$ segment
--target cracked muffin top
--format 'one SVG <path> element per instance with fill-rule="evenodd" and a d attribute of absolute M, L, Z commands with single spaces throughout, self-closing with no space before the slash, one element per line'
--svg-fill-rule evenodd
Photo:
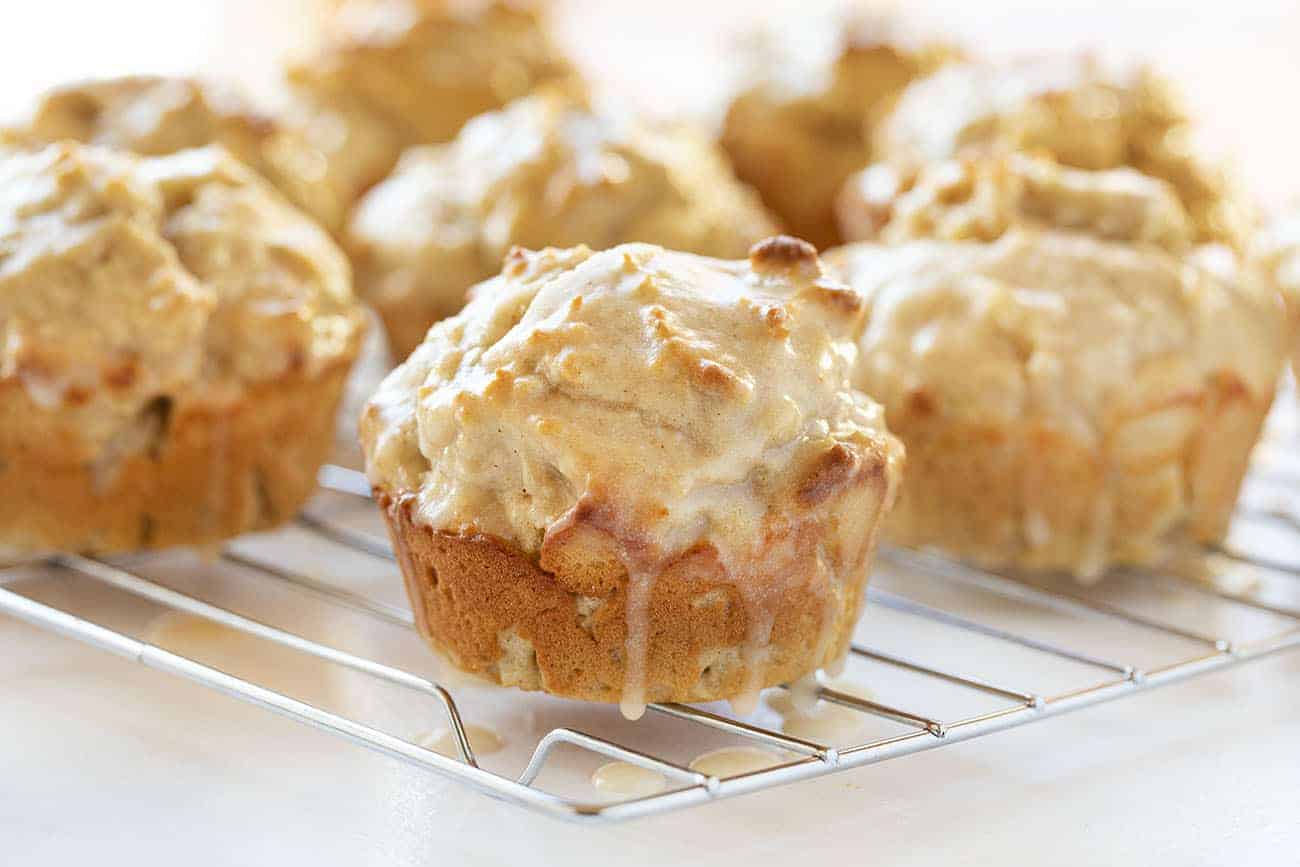
<path fill-rule="evenodd" d="M 200 148 L 160 157 L 138 158 L 122 152 L 67 142 L 34 150 L 0 149 L 0 385 L 19 385 L 37 406 L 75 414 L 82 438 L 94 447 L 150 400 L 189 389 L 233 390 L 286 376 L 311 375 L 340 358 L 351 359 L 361 328 L 360 312 L 351 295 L 348 263 L 323 230 L 290 206 L 250 170 L 219 148 Z"/>
<path fill-rule="evenodd" d="M 324 155 L 308 143 L 303 131 L 255 108 L 242 94 L 229 87 L 193 79 L 150 76 L 136 76 L 72 83 L 52 89 L 42 96 L 22 124 L 7 130 L 0 137 L 27 148 L 69 140 L 154 156 L 216 144 L 259 173 L 299 208 L 333 230 L 340 226 L 347 204 L 330 182 Z"/>
<path fill-rule="evenodd" d="M 1171 184 L 1191 219 L 1198 242 L 1220 241 L 1241 250 L 1254 222 L 1253 209 L 1233 186 L 1222 169 L 1201 158 L 1193 148 L 1191 123 L 1169 83 L 1144 66 L 1105 63 L 1089 55 L 1069 55 L 1004 63 L 954 63 L 909 86 L 875 132 L 875 159 L 903 165 L 943 160 L 962 155 L 1026 151 L 1046 155 L 1067 166 L 1091 170 L 1128 167 Z"/>
<path fill-rule="evenodd" d="M 726 556 L 747 557 L 773 521 L 797 522 L 848 491 L 870 486 L 887 506 L 900 472 L 901 449 L 884 428 L 880 406 L 849 386 L 853 332 L 860 313 L 860 297 L 826 275 L 811 245 L 779 236 L 756 245 L 747 260 L 724 261 L 633 243 L 594 253 L 585 248 L 512 253 L 501 275 L 477 287 L 466 310 L 432 328 L 424 344 L 385 380 L 363 415 L 362 432 L 372 482 L 397 496 L 413 495 L 421 521 L 439 530 L 489 533 L 535 554 L 574 517 L 598 522 L 623 543 L 625 563 L 679 553 L 705 540 Z M 846 533 L 861 529 L 858 517 L 841 522 Z"/>
<path fill-rule="evenodd" d="M 330 20 L 322 43 L 313 55 L 293 65 L 286 71 L 314 145 L 326 154 L 333 182 L 349 203 L 385 176 L 407 146 L 449 141 L 471 117 L 500 107 L 547 82 L 576 81 L 575 73 L 553 42 L 543 12 L 532 4 L 511 0 L 355 0 L 341 4 Z"/>

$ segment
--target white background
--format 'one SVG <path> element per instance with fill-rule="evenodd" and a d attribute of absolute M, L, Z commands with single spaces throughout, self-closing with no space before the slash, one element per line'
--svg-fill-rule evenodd
<path fill-rule="evenodd" d="M 839 861 L 880 864 L 1124 864 L 1284 865 L 1300 863 L 1300 653 L 976 741 L 789 788 L 614 828 L 578 829 L 507 807 L 287 722 L 0 618 L 0 863 L 368 864 L 699 863 L 760 865 Z M 1291 3 L 1074 2 L 929 4 L 936 16 L 990 51 L 1083 44 L 1141 51 L 1160 59 L 1182 82 L 1203 118 L 1210 146 L 1239 154 L 1245 175 L 1263 200 L 1277 205 L 1300 193 L 1296 132 L 1300 23 Z M 0 27 L 0 112 L 18 109 L 41 87 L 72 76 L 140 71 L 232 74 L 271 98 L 279 55 L 311 36 L 310 0 L 149 0 L 8 2 Z M 760 3 L 665 0 L 635 3 L 567 2 L 563 30 L 587 65 L 656 108 L 706 111 L 725 81 L 719 70 L 727 33 L 759 14 Z M 307 631 L 347 644 L 372 638 L 308 616 Z M 283 622 L 300 624 L 306 614 L 283 600 L 253 600 Z M 139 624 L 146 615 L 105 599 L 114 616 Z"/>

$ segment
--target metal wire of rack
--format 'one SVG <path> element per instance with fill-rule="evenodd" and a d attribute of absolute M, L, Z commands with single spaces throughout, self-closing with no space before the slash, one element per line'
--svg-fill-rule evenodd
<path fill-rule="evenodd" d="M 455 698 L 447 688 L 417 674 L 302 637 L 168 587 L 113 561 L 67 554 L 51 557 L 38 565 L 50 574 L 82 576 L 176 611 L 193 615 L 436 701 L 446 719 L 460 758 L 450 758 L 384 731 L 83 618 L 5 587 L 13 569 L 0 569 L 0 610 L 28 623 L 77 640 L 162 672 L 173 674 L 415 766 L 454 779 L 491 796 L 559 818 L 586 822 L 624 820 L 684 807 L 913 754 L 1025 724 L 1300 647 L 1300 608 L 1172 572 L 1132 571 L 1138 579 L 1268 616 L 1274 628 L 1245 642 L 1132 609 L 1068 586 L 1046 587 L 913 551 L 884 549 L 878 558 L 887 566 L 912 570 L 946 583 L 975 587 L 1004 599 L 1040 605 L 1061 617 L 1104 621 L 1191 646 L 1171 662 L 1145 667 L 1108 648 L 1099 650 L 1039 636 L 929 604 L 911 595 L 872 586 L 870 604 L 960 636 L 1004 644 L 1029 654 L 1063 661 L 1096 673 L 1088 684 L 1059 691 L 1029 690 L 1007 683 L 1000 674 L 977 675 L 865 644 L 853 643 L 850 657 L 978 694 L 994 704 L 978 713 L 951 718 L 909 706 L 864 698 L 821 683 L 815 692 L 821 701 L 900 726 L 903 730 L 841 746 L 805 738 L 723 712 L 680 704 L 653 704 L 649 709 L 693 727 L 778 751 L 787 758 L 770 768 L 724 777 L 710 776 L 672 759 L 574 727 L 553 727 L 538 741 L 521 774 L 510 776 L 481 768 Z M 662 774 L 669 784 L 661 793 L 610 802 L 561 795 L 539 784 L 539 776 L 562 744 Z M 218 558 L 296 590 L 402 628 L 415 628 L 410 611 L 307 573 L 226 547 Z M 395 568 L 390 547 L 376 535 L 308 510 L 297 521 L 297 530 Z M 1271 497 L 1244 497 L 1239 520 L 1266 524 L 1290 541 L 1289 552 L 1300 555 L 1300 506 Z M 1300 563 L 1230 546 L 1212 554 L 1230 563 L 1262 569 L 1283 581 L 1300 580 Z M 369 490 L 360 472 L 329 465 L 320 473 L 321 486 L 335 497 L 365 498 Z M 1263 460 L 1252 475 L 1291 495 L 1300 488 L 1294 466 Z"/>

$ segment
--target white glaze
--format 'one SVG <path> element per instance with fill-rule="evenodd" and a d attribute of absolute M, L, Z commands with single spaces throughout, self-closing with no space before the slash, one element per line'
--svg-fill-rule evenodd
<path fill-rule="evenodd" d="M 465 730 L 469 743 L 476 757 L 496 753 L 504 748 L 505 740 L 494 730 L 485 726 L 470 724 L 465 724 Z M 415 741 L 418 745 L 444 756 L 457 759 L 461 758 L 459 747 L 451 729 L 441 728 L 417 737 Z"/>
<path fill-rule="evenodd" d="M 603 793 L 623 798 L 646 797 L 662 791 L 667 787 L 667 779 L 661 773 L 622 761 L 614 761 L 601 766 L 591 775 L 591 782 L 594 787 Z"/>
<path fill-rule="evenodd" d="M 710 751 L 702 754 L 692 761 L 689 766 L 692 770 L 710 776 L 721 778 L 733 777 L 762 770 L 780 764 L 784 761 L 781 756 L 771 751 L 754 747 L 728 747 Z"/>

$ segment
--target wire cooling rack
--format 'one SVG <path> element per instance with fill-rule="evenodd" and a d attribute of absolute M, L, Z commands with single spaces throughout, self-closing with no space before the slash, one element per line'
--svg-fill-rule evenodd
<path fill-rule="evenodd" d="M 867 616 L 850 651 L 849 674 L 872 688 L 869 693 L 822 679 L 814 690 L 820 706 L 852 718 L 843 731 L 821 734 L 785 725 L 773 712 L 785 687 L 768 691 L 765 708 L 742 719 L 726 705 L 653 704 L 648 710 L 674 727 L 668 735 L 619 720 L 591 727 L 591 706 L 493 689 L 506 704 L 550 701 L 550 716 L 572 714 L 579 724 L 547 726 L 514 768 L 488 768 L 476 752 L 457 695 L 486 688 L 445 684 L 405 666 L 326 644 L 235 611 L 237 605 L 208 602 L 229 572 L 300 595 L 407 634 L 414 630 L 412 617 L 401 601 L 302 561 L 308 553 L 319 563 L 347 556 L 369 561 L 386 585 L 401 586 L 361 473 L 331 464 L 320 473 L 322 492 L 291 528 L 249 542 L 245 539 L 187 564 L 201 575 L 191 593 L 174 588 L 168 559 L 156 555 L 108 560 L 65 554 L 0 570 L 0 612 L 256 705 L 512 803 L 575 822 L 621 820 L 684 807 L 930 750 L 1300 647 L 1300 471 L 1293 411 L 1287 410 L 1282 432 L 1261 446 L 1229 542 L 1158 571 L 1125 570 L 1097 588 L 983 571 L 921 552 L 883 549 L 872 581 Z M 446 756 L 361 719 L 291 695 L 265 670 L 239 676 L 73 611 L 76 605 L 45 600 L 30 589 L 69 580 L 91 581 L 399 689 L 439 708 L 457 756 Z M 624 761 L 660 776 L 664 789 L 654 794 L 619 799 L 580 784 L 593 761 Z M 705 746 L 749 745 L 769 751 L 771 766 L 721 777 L 691 768 L 690 756 Z M 561 765 L 582 773 L 557 773 Z"/>

